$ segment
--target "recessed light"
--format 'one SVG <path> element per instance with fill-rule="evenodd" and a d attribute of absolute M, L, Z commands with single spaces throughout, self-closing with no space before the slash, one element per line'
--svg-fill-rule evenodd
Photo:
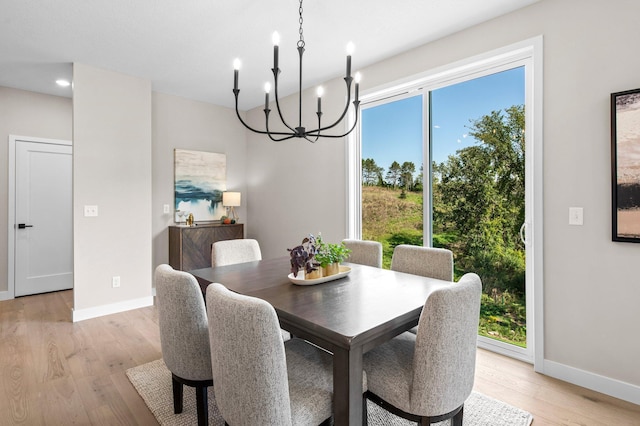
<path fill-rule="evenodd" d="M 57 84 L 62 87 L 66 87 L 70 86 L 71 83 L 67 80 L 62 79 L 58 79 L 57 81 L 56 79 L 56 84 Z"/>

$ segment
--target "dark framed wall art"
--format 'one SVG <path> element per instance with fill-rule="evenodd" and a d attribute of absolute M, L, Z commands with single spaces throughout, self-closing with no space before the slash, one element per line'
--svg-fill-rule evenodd
<path fill-rule="evenodd" d="M 612 190 L 612 241 L 633 242 L 640 243 L 640 89 L 611 93 L 611 116 Z"/>

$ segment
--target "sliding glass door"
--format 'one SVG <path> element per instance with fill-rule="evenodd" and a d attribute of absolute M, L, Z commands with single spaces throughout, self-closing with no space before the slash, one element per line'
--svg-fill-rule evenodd
<path fill-rule="evenodd" d="M 519 67 L 433 90 L 430 94 L 432 170 L 431 178 L 432 198 L 432 224 L 433 245 L 450 248 L 455 254 L 455 279 L 470 271 L 477 273 L 483 281 L 483 291 L 479 335 L 521 347 L 527 347 L 526 330 L 526 247 L 520 236 L 520 229 L 525 221 L 525 104 L 524 67 Z"/>
<path fill-rule="evenodd" d="M 352 195 L 358 206 L 352 209 L 352 236 L 380 241 L 384 248 L 384 267 L 389 267 L 394 247 L 400 243 L 448 248 L 454 252 L 455 281 L 468 272 L 478 273 L 483 281 L 483 290 L 479 337 L 480 345 L 530 361 L 533 356 L 527 334 L 527 325 L 531 319 L 531 303 L 527 304 L 527 264 L 527 252 L 531 247 L 525 243 L 527 216 L 527 192 L 526 182 L 527 62 L 515 62 L 453 78 L 443 82 L 417 82 L 414 87 L 404 87 L 396 93 L 385 92 L 378 97 L 373 96 L 363 102 L 361 126 L 356 143 L 359 163 L 359 176 L 351 175 L 359 184 Z"/>

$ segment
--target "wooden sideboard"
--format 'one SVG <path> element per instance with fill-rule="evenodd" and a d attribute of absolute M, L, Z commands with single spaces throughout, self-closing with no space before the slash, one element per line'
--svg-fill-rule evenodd
<path fill-rule="evenodd" d="M 213 243 L 222 240 L 239 239 L 244 238 L 244 231 L 243 224 L 229 224 L 227 225 L 215 223 L 217 224 L 198 224 L 192 227 L 186 226 L 169 226 L 169 264 L 175 269 L 186 271 L 203 268 L 211 266 L 211 247 Z"/>

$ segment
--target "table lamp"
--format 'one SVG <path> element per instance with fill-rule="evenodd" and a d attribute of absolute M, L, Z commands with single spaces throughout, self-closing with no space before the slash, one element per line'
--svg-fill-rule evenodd
<path fill-rule="evenodd" d="M 241 205 L 241 192 L 223 192 L 223 201 L 222 199 L 223 206 L 227 208 L 227 216 L 229 216 L 238 223 L 239 218 L 236 213 L 234 208 Z"/>

